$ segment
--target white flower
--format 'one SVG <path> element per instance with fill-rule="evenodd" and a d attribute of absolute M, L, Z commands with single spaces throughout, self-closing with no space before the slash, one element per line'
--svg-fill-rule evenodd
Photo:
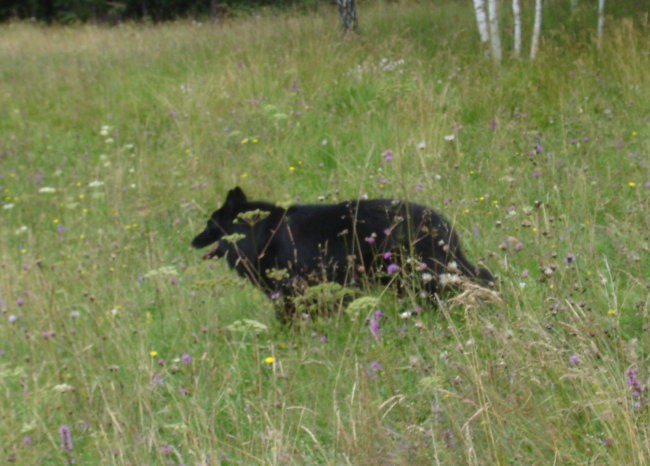
<path fill-rule="evenodd" d="M 13 203 L 6 203 L 8 204 L 4 204 L 3 207 L 4 210 L 9 210 L 14 208 L 15 206 L 15 204 Z"/>
<path fill-rule="evenodd" d="M 444 136 L 444 140 L 449 142 L 454 141 L 456 136 L 452 133 Z"/>
<path fill-rule="evenodd" d="M 22 226 L 15 230 L 15 235 L 20 235 L 25 233 L 28 231 L 28 227 L 26 225 L 22 225 Z"/>
<path fill-rule="evenodd" d="M 101 127 L 100 134 L 100 135 L 105 137 L 109 135 L 111 131 L 112 128 L 108 125 L 104 125 Z"/>
<path fill-rule="evenodd" d="M 47 194 L 56 192 L 56 189 L 52 187 L 43 187 L 39 189 L 39 193 L 45 193 Z"/>
<path fill-rule="evenodd" d="M 95 181 L 91 181 L 88 185 L 88 187 L 93 188 L 95 188 L 100 187 L 104 185 L 104 182 L 99 180 L 93 180 Z"/>
<path fill-rule="evenodd" d="M 424 141 L 420 141 L 417 145 L 417 149 L 422 150 L 424 150 L 426 147 L 426 141 L 422 140 Z"/>

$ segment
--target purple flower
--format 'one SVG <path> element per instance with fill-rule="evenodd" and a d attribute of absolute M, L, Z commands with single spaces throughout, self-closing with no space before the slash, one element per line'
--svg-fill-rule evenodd
<path fill-rule="evenodd" d="M 579 355 L 574 353 L 570 357 L 569 355 L 568 361 L 570 365 L 576 365 L 580 363 L 580 359 Z"/>
<path fill-rule="evenodd" d="M 376 240 L 375 236 L 370 236 L 365 238 L 365 241 L 370 244 L 375 244 Z"/>
<path fill-rule="evenodd" d="M 646 181 L 648 182 L 645 182 L 645 187 L 650 187 L 650 181 Z"/>
<path fill-rule="evenodd" d="M 21 306 L 25 303 L 25 299 L 21 297 L 16 300 L 16 305 L 20 307 Z"/>
<path fill-rule="evenodd" d="M 181 358 L 181 360 L 183 363 L 184 364 L 190 364 L 192 361 L 192 357 L 188 354 L 183 354 Z"/>
<path fill-rule="evenodd" d="M 539 153 L 543 152 L 543 148 L 540 143 L 536 144 L 535 149 L 534 147 L 535 153 Z"/>
<path fill-rule="evenodd" d="M 371 361 L 370 364 L 370 369 L 375 373 L 379 372 L 382 368 L 382 364 L 380 362 L 376 361 Z"/>
<path fill-rule="evenodd" d="M 570 144 L 576 144 L 577 140 L 573 138 L 572 138 L 569 140 Z"/>
<path fill-rule="evenodd" d="M 322 343 L 326 343 L 327 341 L 327 336 L 323 335 L 320 338 L 320 342 Z"/>
<path fill-rule="evenodd" d="M 17 318 L 17 316 L 13 314 L 10 314 L 8 317 L 9 324 L 10 323 L 12 323 L 16 322 Z"/>
<path fill-rule="evenodd" d="M 32 442 L 32 437 L 29 435 L 27 435 L 22 438 L 22 443 L 25 445 L 30 445 Z"/>
<path fill-rule="evenodd" d="M 169 445 L 163 445 L 161 448 L 161 452 L 166 455 L 171 454 L 173 450 L 171 446 Z"/>
<path fill-rule="evenodd" d="M 389 148 L 387 149 L 385 149 L 382 153 L 382 155 L 385 161 L 390 162 L 393 160 L 394 156 L 393 150 Z"/>
<path fill-rule="evenodd" d="M 587 143 L 588 141 L 589 143 L 589 137 L 585 136 L 584 138 L 583 136 L 583 142 Z"/>
<path fill-rule="evenodd" d="M 392 253 L 390 251 L 383 253 L 383 259 L 386 260 L 390 260 L 392 256 Z"/>
<path fill-rule="evenodd" d="M 576 261 L 576 258 L 574 254 L 572 253 L 566 253 L 568 254 L 564 257 L 563 261 L 568 264 Z"/>
<path fill-rule="evenodd" d="M 538 170 L 534 170 L 533 173 L 533 177 L 535 178 L 539 178 L 540 174 Z"/>
<path fill-rule="evenodd" d="M 527 278 L 529 276 L 529 272 L 528 269 L 524 269 L 521 273 L 521 278 Z"/>
<path fill-rule="evenodd" d="M 162 375 L 156 373 L 156 374 L 153 375 L 152 378 L 150 382 L 151 385 L 163 385 L 164 383 L 164 379 Z"/>
<path fill-rule="evenodd" d="M 398 265 L 394 263 L 392 263 L 387 266 L 387 271 L 389 274 L 393 274 L 399 271 L 399 269 L 400 269 Z"/>
<path fill-rule="evenodd" d="M 370 319 L 369 326 L 370 331 L 373 338 L 380 338 L 380 320 L 382 317 L 382 312 L 378 308 Z"/>
<path fill-rule="evenodd" d="M 72 437 L 70 429 L 67 425 L 61 425 L 59 429 L 59 433 L 61 442 L 61 448 L 66 452 L 70 453 L 73 449 Z"/>
<path fill-rule="evenodd" d="M 497 123 L 495 119 L 493 118 L 490 123 L 490 127 L 492 132 L 495 132 L 497 128 Z"/>
<path fill-rule="evenodd" d="M 180 391 L 180 393 L 184 395 L 188 395 L 189 393 L 189 389 L 185 387 L 181 387 L 179 391 Z"/>
<path fill-rule="evenodd" d="M 418 181 L 415 186 L 415 192 L 419 192 L 423 190 L 424 188 L 424 184 L 420 181 Z"/>
<path fill-rule="evenodd" d="M 270 298 L 272 300 L 276 300 L 280 298 L 280 292 L 276 292 L 272 294 L 271 293 Z"/>

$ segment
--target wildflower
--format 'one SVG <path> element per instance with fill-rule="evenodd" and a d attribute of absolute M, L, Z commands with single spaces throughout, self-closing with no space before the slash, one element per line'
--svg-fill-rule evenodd
<path fill-rule="evenodd" d="M 73 448 L 72 438 L 70 428 L 66 425 L 61 425 L 59 429 L 59 433 L 61 441 L 61 447 L 64 451 L 69 453 L 72 452 Z"/>
<path fill-rule="evenodd" d="M 22 439 L 22 443 L 25 445 L 30 445 L 32 442 L 32 436 L 28 435 L 25 435 Z"/>
<path fill-rule="evenodd" d="M 371 317 L 370 319 L 369 326 L 370 331 L 373 338 L 380 338 L 380 319 L 382 318 L 382 314 L 381 310 L 377 309 Z"/>
<path fill-rule="evenodd" d="M 383 253 L 383 259 L 386 260 L 390 260 L 392 256 L 392 253 L 390 251 Z"/>
<path fill-rule="evenodd" d="M 387 271 L 389 274 L 393 274 L 399 271 L 399 267 L 397 264 L 393 263 L 392 263 L 387 266 Z"/>
<path fill-rule="evenodd" d="M 270 299 L 272 300 L 276 300 L 280 298 L 281 295 L 280 292 L 275 292 L 270 295 Z"/>
<path fill-rule="evenodd" d="M 580 363 L 580 359 L 579 355 L 574 353 L 570 357 L 569 355 L 568 361 L 570 365 L 576 365 Z"/>
<path fill-rule="evenodd" d="M 370 244 L 375 244 L 376 240 L 376 234 L 375 236 L 374 233 L 370 236 L 365 238 L 365 241 L 369 243 Z"/>
<path fill-rule="evenodd" d="M 189 393 L 189 389 L 185 387 L 181 387 L 179 390 L 181 394 L 186 395 L 190 394 Z"/>
<path fill-rule="evenodd" d="M 533 173 L 533 177 L 535 178 L 539 178 L 540 175 L 538 170 L 534 170 Z"/>
<path fill-rule="evenodd" d="M 609 309 L 608 311 L 608 315 L 615 315 L 617 314 L 617 310 L 615 309 Z"/>
<path fill-rule="evenodd" d="M 192 361 L 192 357 L 188 354 L 183 354 L 181 358 L 181 360 L 183 363 L 184 364 L 190 364 Z"/>
<path fill-rule="evenodd" d="M 388 148 L 389 149 L 385 149 L 382 153 L 382 156 L 386 162 L 391 162 L 394 158 L 394 153 L 392 149 Z"/>
<path fill-rule="evenodd" d="M 322 343 L 326 343 L 327 341 L 327 337 L 326 335 L 322 335 L 320 338 L 320 342 Z"/>
<path fill-rule="evenodd" d="M 8 317 L 9 324 L 10 323 L 12 323 L 16 322 L 17 318 L 17 316 L 13 314 L 10 314 Z"/>
<path fill-rule="evenodd" d="M 423 140 L 419 142 L 416 147 L 417 147 L 418 150 L 424 150 L 426 147 L 426 141 Z"/>
<path fill-rule="evenodd" d="M 564 257 L 563 261 L 568 264 L 576 261 L 576 258 L 574 254 L 570 253 L 569 253 Z"/>
<path fill-rule="evenodd" d="M 155 375 L 154 373 L 150 382 L 151 385 L 164 385 L 164 379 L 162 375 L 155 373 Z"/>
<path fill-rule="evenodd" d="M 38 192 L 41 193 L 48 194 L 56 192 L 56 189 L 52 187 L 41 187 Z"/>
<path fill-rule="evenodd" d="M 452 133 L 444 136 L 444 140 L 448 142 L 454 141 L 456 136 Z"/>
<path fill-rule="evenodd" d="M 170 445 L 163 445 L 161 448 L 161 452 L 166 455 L 172 453 L 173 449 Z"/>
<path fill-rule="evenodd" d="M 149 352 L 149 354 L 151 357 L 155 357 L 158 356 L 158 352 L 153 350 Z"/>
<path fill-rule="evenodd" d="M 274 357 L 270 356 L 269 356 L 264 359 L 264 362 L 269 365 L 273 364 L 275 361 Z"/>
<path fill-rule="evenodd" d="M 290 172 L 294 172 L 295 170 L 295 166 L 291 165 L 293 166 L 289 166 L 289 170 Z"/>
<path fill-rule="evenodd" d="M 636 182 L 632 181 L 630 181 L 629 183 L 628 181 L 628 186 L 630 187 L 634 187 L 636 186 Z"/>

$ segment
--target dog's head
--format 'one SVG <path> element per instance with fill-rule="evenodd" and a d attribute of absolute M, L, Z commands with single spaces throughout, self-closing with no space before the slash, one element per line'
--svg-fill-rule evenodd
<path fill-rule="evenodd" d="M 196 248 L 202 248 L 219 241 L 223 236 L 231 234 L 233 229 L 233 225 L 238 215 L 246 203 L 247 199 L 240 187 L 236 187 L 229 191 L 223 206 L 213 213 L 208 221 L 205 229 L 192 240 L 192 246 Z M 210 251 L 203 256 L 204 260 L 214 257 L 221 257 L 225 252 L 219 245 Z"/>

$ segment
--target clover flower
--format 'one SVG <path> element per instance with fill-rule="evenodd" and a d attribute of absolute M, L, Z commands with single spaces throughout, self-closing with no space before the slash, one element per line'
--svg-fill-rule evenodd
<path fill-rule="evenodd" d="M 68 453 L 72 452 L 73 448 L 72 437 L 70 429 L 67 425 L 61 425 L 59 428 L 59 434 L 61 441 L 61 447 L 64 451 Z"/>

